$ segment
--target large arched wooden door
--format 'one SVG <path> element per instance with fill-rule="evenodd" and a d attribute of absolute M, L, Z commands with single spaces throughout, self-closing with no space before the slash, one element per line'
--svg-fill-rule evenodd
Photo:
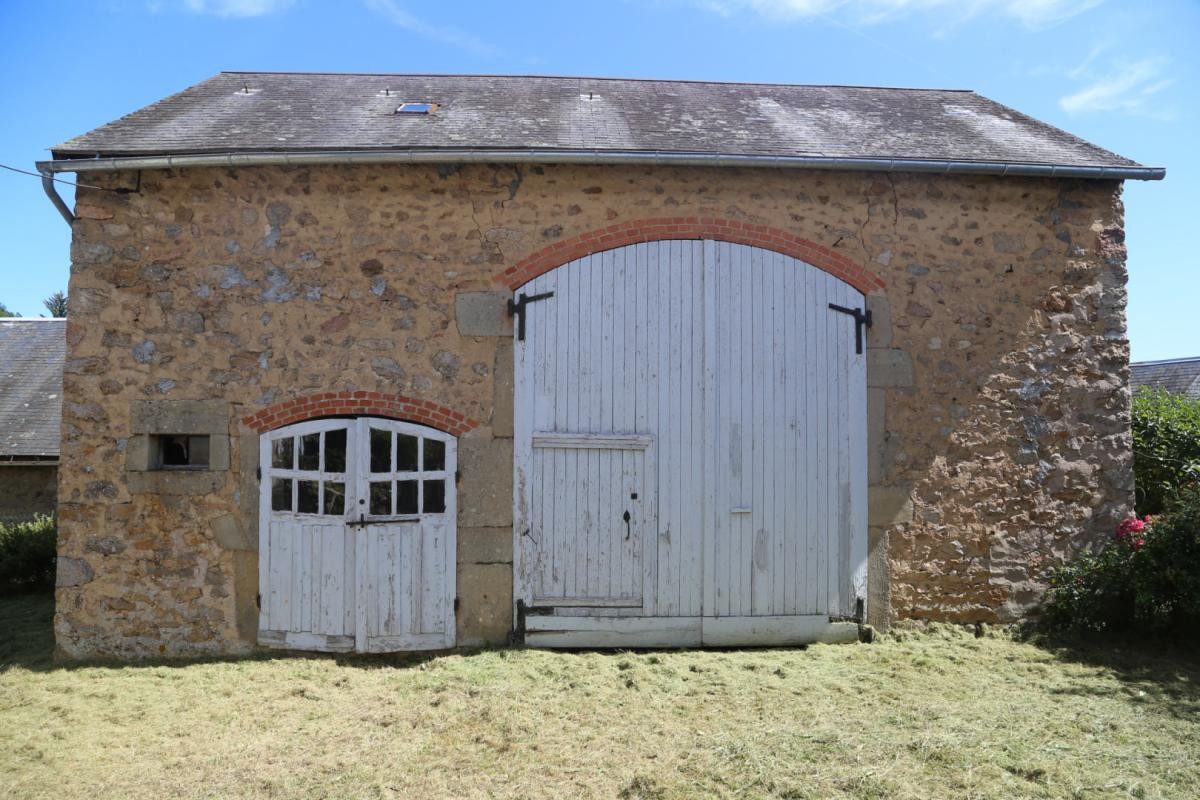
<path fill-rule="evenodd" d="M 456 505 L 455 500 L 456 438 L 428 427 L 386 419 L 364 417 L 303 422 L 263 434 L 260 447 L 262 475 L 260 509 L 260 644 L 291 649 L 373 652 L 448 648 L 455 644 L 455 591 Z"/>
<path fill-rule="evenodd" d="M 657 646 L 789 643 L 851 634 L 854 628 L 836 620 L 857 614 L 866 594 L 866 414 L 865 351 L 856 340 L 856 320 L 844 311 L 864 308 L 863 294 L 834 276 L 789 256 L 745 245 L 687 240 L 630 245 L 579 259 L 534 279 L 517 292 L 537 301 L 525 303 L 524 336 L 516 341 L 514 597 L 528 643 L 549 646 Z"/>

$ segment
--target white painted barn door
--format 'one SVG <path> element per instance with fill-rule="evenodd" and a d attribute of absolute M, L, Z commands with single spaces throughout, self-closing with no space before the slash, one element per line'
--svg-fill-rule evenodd
<path fill-rule="evenodd" d="M 547 646 L 736 644 L 801 641 L 830 636 L 830 618 L 853 615 L 866 582 L 865 355 L 856 351 L 854 320 L 828 307 L 862 308 L 863 295 L 833 276 L 793 258 L 749 246 L 688 240 L 633 245 L 578 259 L 533 280 L 517 294 L 550 296 L 526 305 L 525 336 L 516 346 L 514 599 L 539 612 L 526 618 L 526 641 Z M 622 517 L 630 494 L 588 478 L 603 474 L 595 448 L 635 440 L 646 444 L 637 506 L 628 509 L 641 536 L 641 587 L 633 590 L 636 544 L 616 547 Z M 573 453 L 547 443 L 575 441 Z"/>
<path fill-rule="evenodd" d="M 776 252 L 728 243 L 711 243 L 706 255 L 713 267 L 707 271 L 718 312 L 708 316 L 708 356 L 714 375 L 707 409 L 715 432 L 711 472 L 712 527 L 706 549 L 705 600 L 705 640 L 711 643 L 767 643 L 784 632 L 802 633 L 832 616 L 854 616 L 857 598 L 866 598 L 866 410 L 865 353 L 856 353 L 854 319 L 829 307 L 863 308 L 863 294 L 828 273 Z"/>
<path fill-rule="evenodd" d="M 350 524 L 357 529 L 358 574 L 364 601 L 358 604 L 357 649 L 369 652 L 450 648 L 455 642 L 454 596 L 456 583 L 455 500 L 456 441 L 453 437 L 425 427 L 397 421 L 360 418 L 357 481 L 359 518 Z"/>
<path fill-rule="evenodd" d="M 259 643 L 269 646 L 311 650 L 375 652 L 452 647 L 454 643 L 455 549 L 455 438 L 423 426 L 372 418 L 322 420 L 296 424 L 262 435 L 260 449 L 262 476 L 260 502 L 260 598 Z"/>

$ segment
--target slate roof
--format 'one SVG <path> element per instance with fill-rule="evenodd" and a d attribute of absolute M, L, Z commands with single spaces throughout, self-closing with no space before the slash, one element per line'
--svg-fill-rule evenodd
<path fill-rule="evenodd" d="M 63 370 L 66 350 L 65 333 L 66 319 L 24 319 L 0 318 L 0 461 L 15 456 L 59 456 L 62 402 Z"/>
<path fill-rule="evenodd" d="M 527 76 L 406 75 L 225 72 L 53 148 L 55 159 L 183 154 L 292 152 L 473 149 L 661 153 L 987 162 L 1090 167 L 1140 167 L 1136 163 L 970 91 Z M 432 115 L 399 115 L 393 112 L 404 101 L 434 102 L 440 106 Z"/>
<path fill-rule="evenodd" d="M 1188 358 L 1130 363 L 1131 386 L 1135 392 L 1142 387 L 1161 389 L 1200 400 L 1200 357 Z"/>

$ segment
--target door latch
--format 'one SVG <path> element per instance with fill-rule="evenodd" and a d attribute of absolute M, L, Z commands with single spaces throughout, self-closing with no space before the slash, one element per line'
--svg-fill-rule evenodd
<path fill-rule="evenodd" d="M 625 510 L 623 517 L 626 527 L 626 533 L 625 540 L 629 540 L 631 535 L 631 515 L 629 511 Z"/>

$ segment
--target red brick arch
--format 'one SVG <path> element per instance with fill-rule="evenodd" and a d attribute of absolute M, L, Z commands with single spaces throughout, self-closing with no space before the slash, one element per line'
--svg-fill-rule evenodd
<path fill-rule="evenodd" d="M 723 218 L 691 216 L 634 220 L 587 232 L 559 241 L 527 256 L 495 277 L 498 282 L 514 289 L 561 265 L 590 254 L 637 243 L 673 239 L 709 239 L 759 247 L 791 256 L 823 270 L 844 281 L 865 294 L 881 289 L 886 285 L 879 276 L 857 263 L 826 247 L 776 228 Z"/>
<path fill-rule="evenodd" d="M 396 395 L 365 391 L 344 391 L 314 394 L 280 402 L 243 418 L 243 423 L 260 433 L 298 422 L 321 417 L 349 415 L 381 416 L 419 423 L 459 436 L 478 426 L 478 422 L 458 412 L 429 401 Z"/>

